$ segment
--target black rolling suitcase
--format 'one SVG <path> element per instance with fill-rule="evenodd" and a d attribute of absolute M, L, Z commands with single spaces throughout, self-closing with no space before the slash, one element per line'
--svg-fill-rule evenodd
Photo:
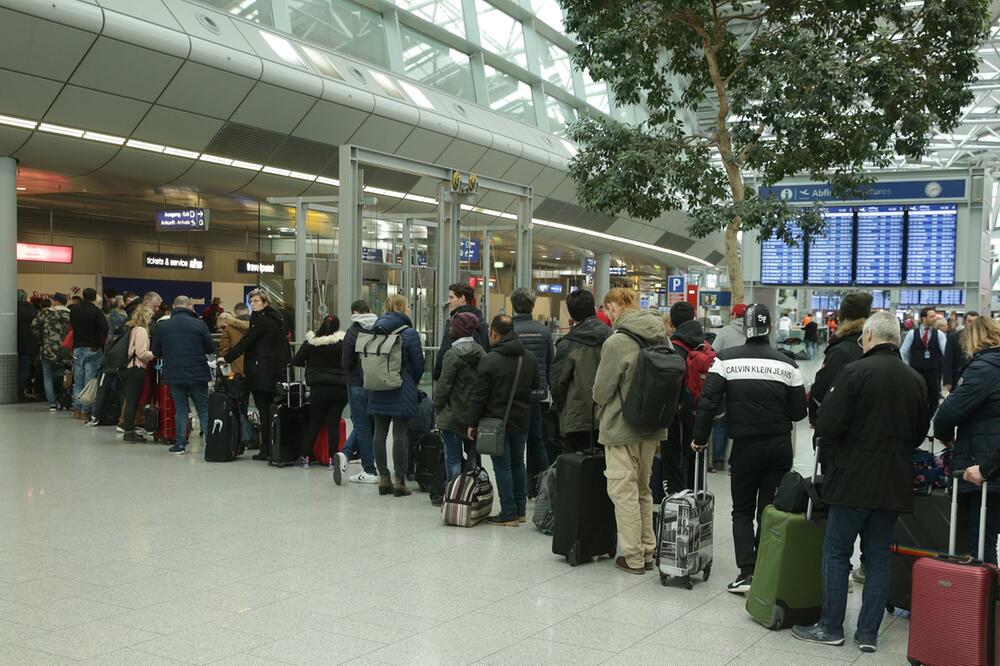
<path fill-rule="evenodd" d="M 207 462 L 231 462 L 244 452 L 241 435 L 241 412 L 239 400 L 226 392 L 224 383 L 220 381 L 216 385 L 216 390 L 209 395 L 208 424 L 204 425 L 205 449 L 204 457 Z"/>
<path fill-rule="evenodd" d="M 420 437 L 416 447 L 416 458 L 414 468 L 414 479 L 417 483 L 421 491 L 430 493 L 439 496 L 443 495 L 445 482 L 443 442 L 439 431 L 435 430 Z"/>
<path fill-rule="evenodd" d="M 616 523 L 613 504 L 608 495 L 605 473 L 606 463 L 603 451 L 591 451 L 566 453 L 558 457 L 556 464 L 556 506 L 553 530 L 552 550 L 554 554 L 564 556 L 571 566 L 594 557 L 606 554 L 613 559 L 617 550 Z"/>
<path fill-rule="evenodd" d="M 271 426 L 271 438 L 269 454 L 269 465 L 281 468 L 297 462 L 308 425 L 309 407 L 306 397 L 305 383 L 293 382 L 291 375 L 292 371 L 289 365 L 287 372 L 287 383 L 282 387 L 284 394 L 280 403 L 275 407 Z"/>

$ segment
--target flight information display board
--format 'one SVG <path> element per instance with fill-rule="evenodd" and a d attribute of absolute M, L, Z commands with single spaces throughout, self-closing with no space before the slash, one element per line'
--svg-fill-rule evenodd
<path fill-rule="evenodd" d="M 944 305 L 958 305 L 960 306 L 965 304 L 965 294 L 964 290 L 958 289 L 945 289 L 940 291 L 940 297 L 939 304 Z"/>
<path fill-rule="evenodd" d="M 804 284 L 804 251 L 801 228 L 795 226 L 791 232 L 799 245 L 791 246 L 779 239 L 773 238 L 761 242 L 761 283 L 775 285 L 793 285 Z"/>
<path fill-rule="evenodd" d="M 957 204 L 952 204 L 910 205 L 908 213 L 907 265 L 906 278 L 908 285 L 949 285 L 954 282 L 957 215 Z"/>
<path fill-rule="evenodd" d="M 935 290 L 921 289 L 919 292 L 919 298 L 917 304 L 922 305 L 937 305 L 940 301 L 941 294 L 940 290 Z"/>
<path fill-rule="evenodd" d="M 822 285 L 851 285 L 852 277 L 853 226 L 854 210 L 849 207 L 837 207 L 823 209 L 823 216 L 826 221 L 826 228 L 823 235 L 809 238 L 809 254 L 807 272 L 807 280 L 809 284 Z"/>
<path fill-rule="evenodd" d="M 860 285 L 888 285 L 901 284 L 903 275 L 903 246 L 904 210 L 902 206 L 865 206 L 858 208 L 857 251 L 855 270 L 855 282 Z"/>
<path fill-rule="evenodd" d="M 905 289 L 900 291 L 900 296 L 898 305 L 902 306 L 915 305 L 920 304 L 920 292 L 917 290 L 911 290 Z"/>
<path fill-rule="evenodd" d="M 872 309 L 886 309 L 890 307 L 890 292 L 881 290 L 876 290 L 872 292 L 873 296 Z"/>

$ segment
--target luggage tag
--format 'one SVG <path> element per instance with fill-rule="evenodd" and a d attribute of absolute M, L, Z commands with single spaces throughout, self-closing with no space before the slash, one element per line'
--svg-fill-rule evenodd
<path fill-rule="evenodd" d="M 929 350 L 925 350 L 924 353 L 924 358 L 925 360 L 929 360 L 931 358 L 931 354 Z"/>

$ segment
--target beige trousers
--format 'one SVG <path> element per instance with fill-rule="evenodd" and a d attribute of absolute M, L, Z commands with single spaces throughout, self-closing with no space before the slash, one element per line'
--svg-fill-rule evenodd
<path fill-rule="evenodd" d="M 615 511 L 620 549 L 629 567 L 642 568 L 646 562 L 653 558 L 656 543 L 652 525 L 652 495 L 649 485 L 652 463 L 659 446 L 659 441 L 645 441 L 622 445 L 606 445 L 606 472 L 608 493 L 615 506 Z"/>

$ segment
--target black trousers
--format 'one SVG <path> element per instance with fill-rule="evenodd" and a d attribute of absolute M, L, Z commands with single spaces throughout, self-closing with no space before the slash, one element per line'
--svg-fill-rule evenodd
<path fill-rule="evenodd" d="M 587 451 L 592 448 L 596 449 L 600 449 L 599 438 L 599 432 L 596 430 L 592 431 L 581 431 L 564 433 L 564 441 L 566 450 L 576 452 Z"/>
<path fill-rule="evenodd" d="M 690 447 L 690 428 L 685 427 L 677 417 L 668 429 L 668 439 L 661 443 L 661 450 L 660 454 L 663 481 L 667 483 L 667 490 L 670 495 L 686 489 L 693 489 L 694 483 L 694 453 Z"/>
<path fill-rule="evenodd" d="M 931 418 L 936 411 L 941 399 L 941 392 L 942 372 L 936 369 L 931 370 L 918 370 L 925 382 L 927 390 L 928 414 Z"/>
<path fill-rule="evenodd" d="M 304 457 L 312 457 L 313 446 L 324 423 L 328 426 L 328 455 L 332 458 L 339 448 L 339 424 L 344 410 L 348 402 L 348 398 L 346 386 L 316 385 L 310 387 L 309 408 L 309 419 L 300 455 Z"/>
<path fill-rule="evenodd" d="M 269 456 L 271 437 L 271 423 L 274 412 L 274 407 L 275 393 L 271 392 L 257 391 L 251 391 L 252 396 L 259 413 L 261 433 L 261 446 L 260 455 Z"/>
<path fill-rule="evenodd" d="M 135 432 L 135 421 L 139 400 L 144 386 L 146 369 L 138 367 L 130 367 L 120 371 L 119 376 L 124 387 L 125 401 L 123 419 L 123 429 L 127 432 Z"/>
<path fill-rule="evenodd" d="M 793 448 L 791 433 L 778 436 L 754 439 L 734 439 L 730 459 L 732 467 L 731 483 L 733 532 L 736 563 L 742 575 L 751 575 L 754 569 L 763 509 L 773 502 L 776 489 L 784 475 L 791 469 L 793 460 Z M 755 519 L 757 524 L 756 531 L 754 524 Z"/>

